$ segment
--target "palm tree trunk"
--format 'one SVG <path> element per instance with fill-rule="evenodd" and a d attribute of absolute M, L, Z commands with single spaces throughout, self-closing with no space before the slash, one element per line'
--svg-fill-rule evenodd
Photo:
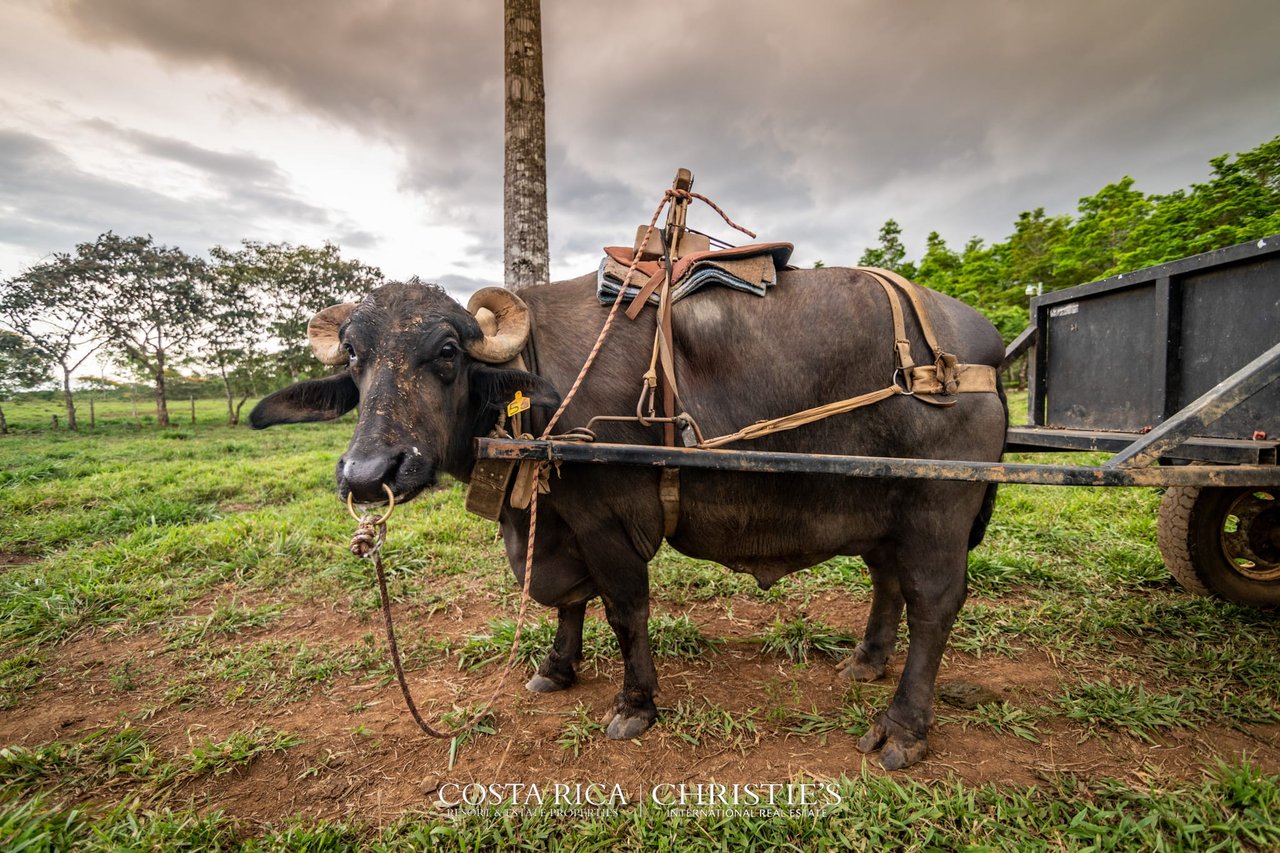
<path fill-rule="evenodd" d="M 545 141 L 545 94 L 543 74 L 540 11 L 540 0 L 505 0 L 505 147 L 504 170 L 504 269 L 506 286 L 513 291 L 549 281 L 549 258 L 547 228 L 546 162 Z"/>

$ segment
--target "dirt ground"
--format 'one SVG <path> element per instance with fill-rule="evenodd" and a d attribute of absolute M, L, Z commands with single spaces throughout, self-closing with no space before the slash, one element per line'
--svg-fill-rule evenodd
<path fill-rule="evenodd" d="M 169 794 L 164 804 L 217 808 L 239 817 L 268 822 L 294 816 L 334 819 L 356 815 L 378 825 L 433 806 L 449 784 L 586 783 L 620 787 L 633 802 L 660 783 L 765 783 L 883 772 L 874 758 L 855 749 L 856 733 L 804 735 L 789 732 L 768 709 L 781 707 L 831 716 L 849 701 L 879 710 L 887 702 L 902 662 L 901 650 L 884 680 L 855 689 L 836 675 L 835 661 L 819 656 L 802 665 L 764 651 L 748 639 L 777 617 L 790 618 L 790 605 L 738 597 L 685 608 L 705 636 L 725 641 L 703 658 L 659 660 L 660 708 L 705 700 L 755 724 L 735 737 L 705 737 L 695 746 L 661 722 L 637 741 L 611 742 L 595 728 L 576 754 L 557 742 L 581 702 L 591 720 L 605 720 L 621 681 L 621 661 L 583 666 L 577 686 L 557 694 L 535 695 L 524 690 L 525 669 L 513 672 L 495 708 L 496 735 L 472 737 L 449 770 L 450 742 L 433 740 L 418 732 L 393 681 L 352 675 L 336 677 L 295 702 L 198 700 L 185 708 L 163 699 L 164 688 L 183 676 L 165 638 L 150 632 L 94 631 L 49 650 L 43 682 L 15 708 L 0 712 L 0 743 L 34 746 L 133 721 L 161 754 L 185 754 L 196 741 L 264 725 L 298 735 L 301 745 L 260 757 L 244 770 L 202 777 Z M 1125 780 L 1137 785 L 1160 779 L 1197 779 L 1218 760 L 1248 759 L 1263 772 L 1280 773 L 1280 726 L 1186 728 L 1155 735 L 1152 744 L 1120 732 L 1098 735 L 1058 714 L 1037 719 L 1039 743 L 963 720 L 967 712 L 939 704 L 927 758 L 903 773 L 920 781 L 955 777 L 967 783 L 1035 784 L 1045 774 L 1068 773 Z M 1040 651 L 979 658 L 949 650 L 938 681 L 971 681 L 989 688 L 1015 708 L 1051 708 L 1068 673 L 1063 664 Z M 344 645 L 381 628 L 374 617 L 292 604 L 280 620 L 219 642 L 250 643 L 267 638 Z M 436 656 L 409 674 L 418 702 L 432 721 L 451 704 L 476 704 L 487 696 L 502 667 L 460 673 L 452 658 Z M 398 624 L 460 639 L 484 631 L 488 620 L 503 613 L 485 603 L 431 613 L 414 606 L 396 608 Z M 851 634 L 860 632 L 868 609 L 834 592 L 819 595 L 806 604 L 806 613 Z M 123 693 L 110 674 L 124 660 L 136 661 L 142 685 Z M 209 611 L 213 597 L 192 609 Z"/>

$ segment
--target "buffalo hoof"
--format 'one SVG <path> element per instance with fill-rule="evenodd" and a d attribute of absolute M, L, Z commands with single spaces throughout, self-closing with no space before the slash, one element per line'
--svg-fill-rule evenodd
<path fill-rule="evenodd" d="M 840 677 L 851 680 L 863 682 L 873 682 L 883 677 L 885 673 L 885 666 L 882 662 L 878 667 L 867 661 L 859 649 L 839 664 L 838 673 Z"/>
<path fill-rule="evenodd" d="M 880 765 L 890 771 L 902 769 L 916 763 L 926 755 L 928 750 L 927 737 L 917 735 L 889 719 L 886 714 L 882 714 L 858 741 L 857 748 L 865 754 L 880 749 Z"/>
<path fill-rule="evenodd" d="M 625 716 L 621 713 L 617 713 L 612 719 L 608 725 L 606 733 L 608 738 L 612 740 L 627 740 L 638 737 L 646 731 L 654 720 L 643 716 Z"/>
<path fill-rule="evenodd" d="M 557 692 L 566 689 L 569 685 L 561 683 L 540 674 L 535 674 L 525 685 L 527 690 L 537 693 L 548 693 Z"/>

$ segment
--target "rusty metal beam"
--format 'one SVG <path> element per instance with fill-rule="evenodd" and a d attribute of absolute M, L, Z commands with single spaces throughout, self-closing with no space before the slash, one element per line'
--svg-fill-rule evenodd
<path fill-rule="evenodd" d="M 734 472 L 823 474 L 866 478 L 915 479 L 1081 486 L 1280 486 L 1280 466 L 1264 465 L 1217 466 L 1167 466 L 1127 469 L 1075 466 L 870 457 L 732 450 L 713 450 L 567 441 L 537 441 L 481 438 L 476 441 L 478 458 L 518 460 L 529 459 L 574 463 L 615 464 L 661 467 L 703 468 Z"/>
<path fill-rule="evenodd" d="M 1038 342 L 1038 327 L 1033 323 L 1024 329 L 1007 348 L 1000 369 L 1007 369 L 1015 359 Z"/>
<path fill-rule="evenodd" d="M 1082 451 L 1117 453 L 1143 438 L 1143 433 L 1129 432 L 1049 428 L 1025 426 L 1012 426 L 1007 429 L 1007 452 Z M 1280 456 L 1280 440 L 1270 438 L 1263 440 L 1233 439 L 1193 436 L 1172 450 L 1165 453 L 1163 458 L 1191 462 L 1222 464 L 1276 464 Z"/>
<path fill-rule="evenodd" d="M 1134 469 L 1151 466 L 1157 462 L 1160 455 L 1184 442 L 1188 438 L 1200 432 L 1239 405 L 1280 378 L 1280 343 L 1277 343 L 1160 425 L 1106 462 L 1103 467 L 1107 469 Z"/>

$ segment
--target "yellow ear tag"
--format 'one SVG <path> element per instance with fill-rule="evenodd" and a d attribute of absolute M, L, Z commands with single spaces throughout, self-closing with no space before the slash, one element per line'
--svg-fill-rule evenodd
<path fill-rule="evenodd" d="M 529 398 L 523 396 L 522 392 L 517 391 L 513 399 L 508 405 L 506 409 L 506 413 L 508 417 L 514 417 L 521 412 L 528 410 L 531 406 L 531 402 Z"/>

